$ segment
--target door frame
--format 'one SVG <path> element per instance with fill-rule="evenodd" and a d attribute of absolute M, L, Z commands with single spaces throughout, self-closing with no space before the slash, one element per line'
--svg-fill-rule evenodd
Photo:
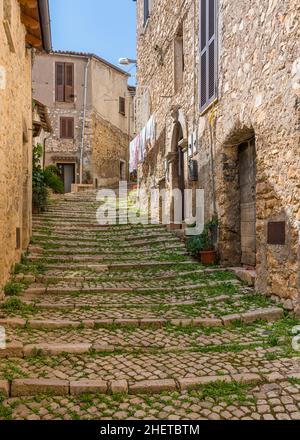
<path fill-rule="evenodd" d="M 62 172 L 61 176 L 64 186 L 64 190 L 65 192 L 65 188 L 64 171 L 64 167 L 65 165 L 69 165 L 73 166 L 73 184 L 77 183 L 76 182 L 76 162 L 61 162 L 59 161 L 55 163 L 57 164 L 56 165 L 59 170 L 61 165 L 62 167 Z"/>

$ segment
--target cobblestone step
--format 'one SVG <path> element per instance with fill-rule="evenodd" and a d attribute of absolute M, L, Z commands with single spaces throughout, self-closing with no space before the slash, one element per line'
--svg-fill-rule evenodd
<path fill-rule="evenodd" d="M 259 320 L 264 321 L 272 322 L 283 317 L 283 308 L 272 308 L 256 309 L 246 312 L 207 317 L 203 309 L 203 316 L 195 316 L 191 317 L 185 316 L 179 317 L 182 312 L 178 313 L 177 317 L 169 317 L 163 316 L 159 317 L 154 313 L 150 313 L 140 310 L 140 313 L 135 309 L 132 314 L 127 315 L 121 312 L 110 310 L 98 312 L 94 310 L 89 311 L 69 310 L 66 317 L 65 312 L 61 313 L 50 309 L 46 311 L 40 310 L 38 315 L 30 313 L 27 313 L 25 318 L 15 312 L 13 317 L 0 318 L 0 325 L 13 328 L 54 329 L 61 328 L 95 328 L 115 325 L 121 327 L 159 327 L 171 325 L 180 327 L 211 327 L 226 326 L 241 322 L 251 324 Z"/>
<path fill-rule="evenodd" d="M 70 237 L 70 240 L 63 240 L 58 237 L 56 238 L 52 236 L 49 240 L 49 236 L 43 236 L 36 242 L 35 246 L 42 246 L 53 245 L 61 247 L 75 248 L 82 247 L 86 247 L 99 249 L 102 243 L 106 243 L 108 247 L 110 244 L 107 239 L 83 240 L 79 241 L 80 239 L 77 241 Z M 166 236 L 165 238 L 154 238 L 150 237 L 142 240 L 138 237 L 124 237 L 114 238 L 114 246 L 122 247 L 123 248 L 135 246 L 149 246 L 158 244 L 162 245 L 172 243 L 176 243 L 180 245 L 178 242 L 178 238 L 170 236 Z"/>
<path fill-rule="evenodd" d="M 108 393 L 113 388 L 109 385 L 118 381 L 118 393 L 140 394 L 157 393 L 168 391 L 175 391 L 194 390 L 211 383 L 226 383 L 235 382 L 241 384 L 252 384 L 282 382 L 292 378 L 296 379 L 300 377 L 300 371 L 299 360 L 284 358 L 279 362 L 263 360 L 264 353 L 263 349 L 258 348 L 252 351 L 245 351 L 238 354 L 201 354 L 201 361 L 199 353 L 184 353 L 184 360 L 181 353 L 163 353 L 159 355 L 147 354 L 117 354 L 109 353 L 105 356 L 98 357 L 95 353 L 89 356 L 80 354 L 65 355 L 39 356 L 24 359 L 14 358 L 14 366 L 18 373 L 9 382 L 6 378 L 1 379 L 1 388 L 5 390 L 8 395 L 15 397 L 51 393 L 55 395 L 68 395 L 76 383 L 77 393 Z M 10 360 L 0 359 L 0 378 L 9 368 Z M 237 357 L 243 368 L 236 363 Z M 86 388 L 79 390 L 82 385 L 86 384 Z M 93 389 L 96 380 L 99 385 Z M 100 390 L 99 383 L 105 386 Z M 87 383 L 91 387 L 87 392 Z"/>
<path fill-rule="evenodd" d="M 31 420 L 117 420 L 151 420 L 155 419 L 168 420 L 215 420 L 300 420 L 300 385 L 293 384 L 288 380 L 282 382 L 275 382 L 257 385 L 252 385 L 242 388 L 230 384 L 225 387 L 226 394 L 224 397 L 224 388 L 223 383 L 215 382 L 209 385 L 199 387 L 198 391 L 165 392 L 163 396 L 159 394 L 147 395 L 129 395 L 123 394 L 100 396 L 95 395 L 61 396 L 41 395 L 33 397 L 12 398 L 4 400 L 3 405 L 8 418 Z M 239 399 L 234 393 L 236 389 L 243 391 Z M 217 390 L 222 390 L 223 396 L 217 397 Z M 213 399 L 209 393 L 210 388 L 214 393 Z"/>
<path fill-rule="evenodd" d="M 270 323 L 261 323 L 257 324 L 247 325 L 241 332 L 241 328 L 233 325 L 220 329 L 220 327 L 212 328 L 184 328 L 173 326 L 154 328 L 149 327 L 137 328 L 130 328 L 113 326 L 101 327 L 91 329 L 87 328 L 71 329 L 73 328 L 57 329 L 26 329 L 18 330 L 6 327 L 7 344 L 20 343 L 24 345 L 33 344 L 42 344 L 46 342 L 50 344 L 99 344 L 99 341 L 104 344 L 121 348 L 149 349 L 158 348 L 169 350 L 185 350 L 193 348 L 201 348 L 217 350 L 217 346 L 221 351 L 225 350 L 229 347 L 245 346 L 253 344 L 267 344 L 270 334 L 274 334 L 276 322 L 270 326 Z"/>
<path fill-rule="evenodd" d="M 21 397 L 51 394 L 57 396 L 74 396 L 90 394 L 123 394 L 136 395 L 155 394 L 165 392 L 182 392 L 186 390 L 197 390 L 201 387 L 207 385 L 221 382 L 226 383 L 235 383 L 251 385 L 259 384 L 263 381 L 270 383 L 274 383 L 268 379 L 268 375 L 260 375 L 253 373 L 246 374 L 236 374 L 223 376 L 221 380 L 219 376 L 209 376 L 185 378 L 177 377 L 174 379 L 152 380 L 148 380 L 127 383 L 129 382 L 125 380 L 116 380 L 106 381 L 101 379 L 87 380 L 76 380 L 46 379 L 35 378 L 29 379 L 16 379 L 12 381 L 2 381 L 1 388 L 6 397 Z M 282 382 L 294 377 L 295 374 L 287 375 L 281 377 L 277 382 Z"/>
<path fill-rule="evenodd" d="M 209 285 L 210 287 L 217 286 L 235 285 L 240 286 L 239 282 L 234 280 L 212 281 L 207 284 L 203 282 L 193 283 L 189 280 L 181 282 L 174 286 L 170 286 L 162 284 L 158 285 L 156 281 L 152 283 L 157 286 L 155 288 L 150 282 L 147 286 L 146 283 L 130 282 L 121 282 L 117 285 L 113 280 L 108 283 L 103 282 L 101 283 L 91 283 L 87 284 L 82 281 L 78 283 L 70 282 L 59 285 L 55 284 L 46 285 L 32 285 L 26 289 L 25 293 L 30 294 L 42 295 L 43 294 L 56 294 L 85 293 L 111 293 L 118 292 L 121 294 L 125 292 L 145 293 L 156 292 L 177 292 L 195 290 L 201 289 L 206 287 Z M 202 300 L 200 296 L 198 300 Z"/>
<path fill-rule="evenodd" d="M 52 248 L 43 249 L 42 247 L 34 246 L 29 246 L 30 257 L 40 255 L 42 254 L 48 256 L 58 255 L 56 256 L 73 254 L 78 255 L 91 255 L 95 254 L 108 255 L 132 254 L 132 253 L 137 255 L 141 253 L 146 254 L 156 253 L 160 251 L 177 251 L 186 253 L 186 249 L 184 244 L 178 243 L 170 244 L 158 245 L 154 247 L 141 247 L 135 248 L 131 245 L 127 243 L 127 246 L 117 247 L 103 247 L 97 246 L 92 248 L 82 247 L 72 248 L 68 247 L 51 249 Z"/>
<path fill-rule="evenodd" d="M 91 264 L 81 264 L 76 262 L 72 263 L 72 268 L 78 270 L 89 270 L 95 272 L 102 272 L 108 270 L 127 270 L 138 269 L 136 270 L 144 269 L 159 268 L 176 267 L 179 263 L 180 265 L 195 266 L 195 260 L 186 260 L 184 261 L 147 261 L 143 262 L 131 261 L 124 263 Z M 52 264 L 47 262 L 43 262 L 46 268 L 50 269 L 65 270 L 70 270 L 70 264 L 63 264 L 65 263 L 57 264 Z"/>

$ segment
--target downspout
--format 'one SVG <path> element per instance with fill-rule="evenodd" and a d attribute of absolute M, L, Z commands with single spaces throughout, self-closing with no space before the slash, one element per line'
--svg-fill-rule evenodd
<path fill-rule="evenodd" d="M 87 97 L 88 79 L 88 69 L 90 62 L 90 57 L 87 62 L 85 67 L 84 84 L 84 95 L 83 112 L 82 133 L 81 139 L 80 154 L 80 184 L 84 183 L 83 182 L 83 167 L 84 147 L 85 126 L 86 118 Z"/>
<path fill-rule="evenodd" d="M 43 42 L 43 46 L 46 52 L 50 52 L 52 50 L 51 31 L 50 19 L 49 2 L 48 0 L 38 0 L 39 13 L 40 17 L 41 26 L 41 30 Z"/>
<path fill-rule="evenodd" d="M 209 122 L 210 142 L 210 148 L 211 176 L 212 182 L 211 180 L 212 188 L 213 208 L 214 213 L 213 216 L 216 217 L 217 215 L 216 194 L 215 175 L 215 170 L 214 149 L 214 137 L 213 130 L 214 128 L 212 124 L 213 124 L 213 120 L 212 118 Z"/>
<path fill-rule="evenodd" d="M 46 144 L 47 140 L 51 137 L 52 133 L 48 133 L 50 134 L 48 136 L 44 138 L 43 143 L 43 170 L 45 169 L 46 155 Z"/>

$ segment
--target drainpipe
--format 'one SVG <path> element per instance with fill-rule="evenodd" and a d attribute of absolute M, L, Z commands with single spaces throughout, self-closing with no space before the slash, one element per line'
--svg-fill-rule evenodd
<path fill-rule="evenodd" d="M 83 113 L 82 134 L 81 138 L 80 155 L 80 184 L 84 183 L 83 182 L 83 167 L 84 147 L 85 126 L 86 118 L 87 97 L 88 77 L 88 69 L 90 62 L 90 57 L 87 62 L 85 67 L 84 86 L 84 96 Z"/>
<path fill-rule="evenodd" d="M 46 52 L 50 52 L 52 50 L 51 31 L 50 19 L 49 2 L 48 0 L 38 0 L 39 13 L 40 17 L 41 25 L 41 29 L 43 42 L 43 46 Z"/>
<path fill-rule="evenodd" d="M 43 143 L 43 170 L 45 169 L 46 153 L 46 144 L 47 140 L 51 137 L 52 133 L 48 133 L 50 134 L 48 136 L 44 138 Z"/>

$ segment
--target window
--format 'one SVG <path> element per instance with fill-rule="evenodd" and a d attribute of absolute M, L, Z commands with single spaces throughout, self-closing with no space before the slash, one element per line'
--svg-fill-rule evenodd
<path fill-rule="evenodd" d="M 216 16 L 217 0 L 200 0 L 200 111 L 203 111 L 210 104 L 214 101 L 217 96 L 217 44 L 216 21 Z"/>
<path fill-rule="evenodd" d="M 150 17 L 150 8 L 151 0 L 144 0 L 144 25 L 145 25 Z"/>
<path fill-rule="evenodd" d="M 177 93 L 181 88 L 183 84 L 183 77 L 185 65 L 184 64 L 184 56 L 183 33 L 183 27 L 181 26 L 177 33 L 177 34 L 174 41 L 174 79 L 175 93 Z"/>
<path fill-rule="evenodd" d="M 62 63 L 58 62 L 60 63 L 56 63 L 56 77 L 55 81 L 56 87 L 56 102 L 74 102 L 74 64 L 70 63 Z"/>
<path fill-rule="evenodd" d="M 119 97 L 119 113 L 123 115 L 124 117 L 126 113 L 125 102 L 125 98 L 123 97 Z"/>
<path fill-rule="evenodd" d="M 60 120 L 60 138 L 63 139 L 74 139 L 74 118 L 70 117 L 61 117 Z"/>

